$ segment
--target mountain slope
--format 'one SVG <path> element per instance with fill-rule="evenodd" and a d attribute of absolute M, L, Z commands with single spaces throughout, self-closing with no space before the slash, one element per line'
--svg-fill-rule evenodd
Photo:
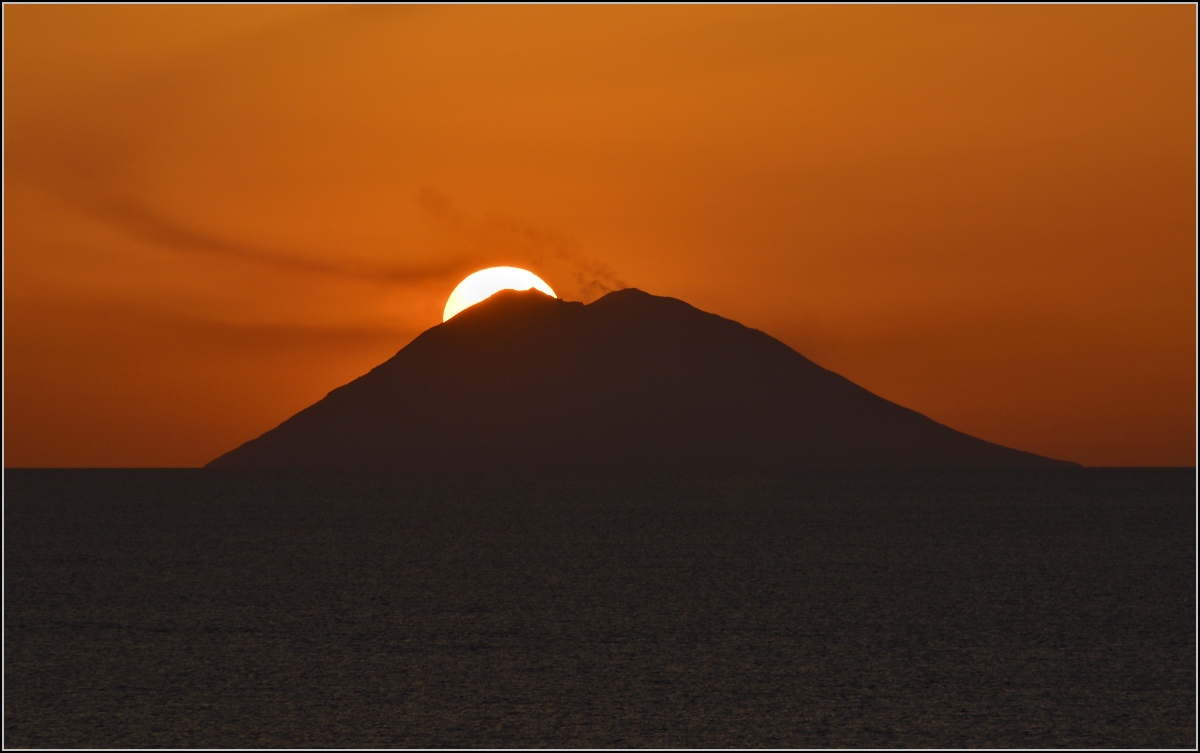
<path fill-rule="evenodd" d="M 975 439 L 881 398 L 820 367 L 770 336 L 682 303 L 628 288 L 586 305 L 558 300 L 534 291 L 504 291 L 425 332 L 389 360 L 264 434 L 211 462 L 208 467 L 279 468 L 375 468 L 405 470 L 676 471 L 785 471 L 812 468 L 929 468 L 1020 467 L 1072 465 Z"/>

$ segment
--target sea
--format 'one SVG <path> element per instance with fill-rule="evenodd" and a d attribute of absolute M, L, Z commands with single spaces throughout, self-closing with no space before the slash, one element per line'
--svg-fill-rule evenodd
<path fill-rule="evenodd" d="M 406 477 L 397 475 L 187 470 L 8 470 L 4 472 L 4 743 L 5 747 L 403 748 L 774 748 L 1143 747 L 1192 749 L 1197 741 L 1197 479 L 1195 469 L 1078 469 L 1033 471 L 820 473 L 793 477 L 503 476 Z"/>

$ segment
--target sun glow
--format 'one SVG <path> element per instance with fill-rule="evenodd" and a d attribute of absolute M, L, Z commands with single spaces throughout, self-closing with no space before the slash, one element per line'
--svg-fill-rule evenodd
<path fill-rule="evenodd" d="M 550 296 L 557 298 L 555 292 L 542 280 L 534 274 L 523 269 L 511 267 L 493 267 L 473 273 L 463 280 L 454 290 L 447 301 L 443 316 L 443 322 L 448 320 L 463 310 L 480 302 L 501 290 L 521 290 L 536 289 Z"/>

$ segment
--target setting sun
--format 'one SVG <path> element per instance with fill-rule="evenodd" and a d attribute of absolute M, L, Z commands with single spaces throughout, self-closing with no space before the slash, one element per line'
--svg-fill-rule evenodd
<path fill-rule="evenodd" d="M 557 299 L 556 293 L 541 279 L 527 270 L 511 267 L 493 267 L 476 272 L 464 279 L 453 291 L 447 301 L 443 316 L 443 322 L 448 320 L 465 309 L 478 303 L 499 291 L 508 289 L 521 290 L 536 289 Z"/>

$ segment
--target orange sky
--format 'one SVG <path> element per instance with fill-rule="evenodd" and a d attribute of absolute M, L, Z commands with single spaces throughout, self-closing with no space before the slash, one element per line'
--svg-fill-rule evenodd
<path fill-rule="evenodd" d="M 1000 6 L 518 7 L 12 6 L 5 6 L 4 463 L 14 466 L 194 466 L 256 436 L 387 358 L 439 319 L 448 294 L 469 271 L 498 264 L 528 267 L 568 299 L 591 301 L 608 289 L 636 286 L 760 328 L 875 393 L 965 432 L 1012 447 L 1092 465 L 1193 465 L 1195 460 L 1196 12 L 1194 6 Z"/>

